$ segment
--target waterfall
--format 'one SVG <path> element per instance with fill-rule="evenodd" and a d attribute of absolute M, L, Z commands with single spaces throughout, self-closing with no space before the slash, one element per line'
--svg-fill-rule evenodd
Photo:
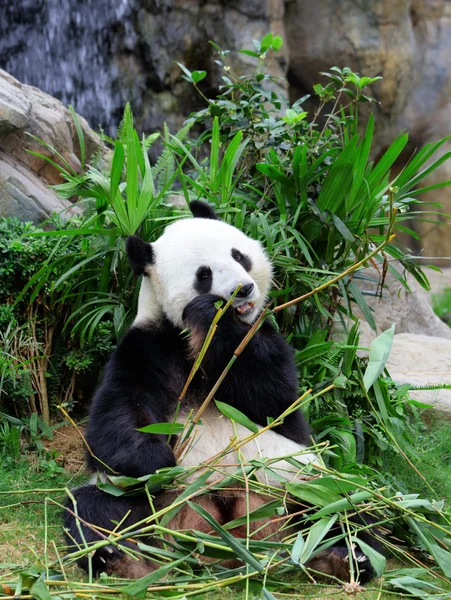
<path fill-rule="evenodd" d="M 0 67 L 24 83 L 36 86 L 67 104 L 73 104 L 77 112 L 85 117 L 94 128 L 103 127 L 108 134 L 114 135 L 126 99 L 120 85 L 116 54 L 129 54 L 136 43 L 136 35 L 134 31 L 134 0 L 32 0 L 15 0 L 2 3 L 0 23 Z"/>

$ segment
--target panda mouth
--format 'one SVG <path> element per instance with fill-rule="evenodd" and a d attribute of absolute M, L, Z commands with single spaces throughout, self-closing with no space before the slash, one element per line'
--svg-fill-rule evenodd
<path fill-rule="evenodd" d="M 248 301 L 250 302 L 245 302 L 239 305 L 234 307 L 236 311 L 241 315 L 239 316 L 243 316 L 247 314 L 252 311 L 255 305 L 256 304 L 252 301 Z"/>

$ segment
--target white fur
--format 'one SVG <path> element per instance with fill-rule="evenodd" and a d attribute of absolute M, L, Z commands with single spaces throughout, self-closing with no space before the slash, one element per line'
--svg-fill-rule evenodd
<path fill-rule="evenodd" d="M 202 419 L 202 424 L 197 427 L 194 441 L 189 449 L 182 457 L 178 464 L 188 467 L 198 466 L 224 450 L 228 445 L 231 439 L 237 437 L 241 440 L 253 433 L 239 424 L 234 424 L 214 407 L 209 407 Z M 313 462 L 318 462 L 318 457 L 310 452 L 305 452 L 306 447 L 295 442 L 279 434 L 274 430 L 268 430 L 239 449 L 245 462 L 255 459 L 259 460 L 277 458 L 297 454 L 294 458 L 303 465 L 307 465 Z M 294 481 L 303 479 L 303 472 L 283 459 L 270 465 L 285 481 Z M 231 473 L 239 470 L 240 460 L 237 452 L 231 452 L 217 463 L 217 470 L 211 479 L 216 480 L 222 477 L 221 473 L 227 472 Z M 262 469 L 255 474 L 260 481 L 276 487 L 281 487 L 281 482 L 269 472 Z M 179 416 L 178 422 L 185 423 L 188 414 L 182 412 Z M 198 477 L 196 472 L 191 479 Z"/>
<path fill-rule="evenodd" d="M 242 317 L 245 322 L 252 322 L 262 309 L 271 284 L 272 269 L 267 256 L 260 243 L 249 238 L 238 229 L 219 220 L 193 218 L 178 221 L 168 226 L 162 236 L 152 245 L 155 257 L 154 263 L 146 268 L 148 276 L 143 278 L 135 324 L 141 324 L 149 320 L 158 321 L 164 312 L 173 325 L 184 328 L 182 313 L 187 304 L 198 295 L 194 287 L 196 270 L 201 266 L 208 266 L 212 270 L 213 278 L 211 293 L 228 299 L 238 284 L 254 283 L 254 288 L 251 294 L 246 300 L 254 302 L 254 309 Z M 233 247 L 250 258 L 253 265 L 249 273 L 230 255 Z"/>

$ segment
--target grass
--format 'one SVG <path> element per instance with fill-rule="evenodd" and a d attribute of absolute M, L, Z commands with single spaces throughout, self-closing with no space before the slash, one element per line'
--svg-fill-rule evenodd
<path fill-rule="evenodd" d="M 63 543 L 61 523 L 61 509 L 50 502 L 45 503 L 45 498 L 50 498 L 60 503 L 64 502 L 64 488 L 77 486 L 84 480 L 84 475 L 71 473 L 62 468 L 52 459 L 36 459 L 32 456 L 19 462 L 5 459 L 0 466 L 0 557 L 0 582 L 17 577 L 17 567 L 28 567 L 35 562 L 42 565 L 43 557 L 47 556 L 49 561 L 57 558 L 56 547 L 60 550 Z M 424 428 L 423 435 L 415 440 L 413 451 L 419 469 L 448 502 L 451 498 L 451 423 L 433 423 L 429 431 Z M 314 584 L 306 583 L 302 573 L 291 572 L 282 577 L 280 587 L 270 591 L 277 600 L 288 598 L 292 600 L 324 598 L 332 596 L 337 600 L 349 599 L 349 594 L 336 585 Z M 386 464 L 389 471 L 399 487 L 405 486 L 409 490 L 417 490 L 421 495 L 428 496 L 428 490 L 423 489 L 424 484 L 414 471 L 407 468 L 403 459 L 393 454 L 388 454 Z M 234 588 L 216 589 L 209 593 L 191 597 L 201 597 L 207 600 L 237 600 L 259 598 L 259 593 L 253 593 L 251 586 L 247 597 L 244 588 Z M 381 589 L 382 580 L 376 580 L 363 591 L 357 591 L 354 595 L 366 600 L 388 600 L 403 595 Z M 77 567 L 70 567 L 66 572 L 72 582 L 88 581 L 86 577 Z M 406 567 L 394 559 L 389 559 L 386 571 Z M 443 591 L 451 591 L 451 586 L 441 583 Z M 34 490 L 48 490 L 40 493 Z"/>
<path fill-rule="evenodd" d="M 64 486 L 72 487 L 80 484 L 84 478 L 55 467 L 52 462 L 24 460 L 18 463 L 6 461 L 0 467 L 0 492 L 10 492 L 0 495 L 0 522 L 1 526 L 0 549 L 0 573 L 5 574 L 30 563 L 40 562 L 45 553 L 45 498 L 49 497 L 60 502 L 64 501 Z M 349 599 L 349 595 L 333 585 L 310 585 L 302 581 L 302 577 L 291 577 L 286 583 L 286 590 L 273 591 L 278 599 L 289 598 L 293 600 L 304 598 L 322 598 L 333 596 L 335 600 Z M 49 502 L 47 509 L 48 556 L 52 561 L 56 556 L 52 541 L 60 548 L 62 543 L 61 509 Z M 244 596 L 244 590 L 233 588 L 227 588 L 202 595 L 205 600 L 241 600 Z M 388 600 L 394 597 L 392 593 L 380 592 L 376 581 L 371 588 L 356 594 L 364 600 Z M 79 581 L 86 579 L 83 573 L 76 568 L 72 568 L 72 578 Z M 27 494 L 25 490 L 52 489 L 52 492 Z M 402 565 L 393 561 L 388 561 L 391 569 Z"/>
<path fill-rule="evenodd" d="M 3 459 L 0 465 L 0 551 L 0 569 L 8 568 L 4 565 L 23 566 L 27 563 L 42 559 L 45 549 L 45 498 L 50 497 L 61 503 L 65 498 L 64 488 L 77 486 L 85 477 L 72 474 L 58 466 L 53 460 L 38 460 L 32 457 L 18 462 Z M 47 504 L 47 534 L 49 542 L 49 552 L 52 558 L 56 558 L 52 542 L 53 539 L 59 547 L 62 542 L 61 509 L 52 503 Z M 50 493 L 26 492 L 38 489 L 48 489 L 57 490 Z"/>
<path fill-rule="evenodd" d="M 441 421 L 434 419 L 427 428 L 422 424 L 422 434 L 414 440 L 409 454 L 412 461 L 420 472 L 426 477 L 432 488 L 438 492 L 440 499 L 445 499 L 448 505 L 451 501 L 451 421 Z M 396 488 L 407 493 L 414 491 L 422 497 L 430 497 L 430 491 L 425 483 L 406 463 L 402 456 L 392 451 L 388 451 L 386 456 L 385 467 L 388 473 L 393 477 Z"/>

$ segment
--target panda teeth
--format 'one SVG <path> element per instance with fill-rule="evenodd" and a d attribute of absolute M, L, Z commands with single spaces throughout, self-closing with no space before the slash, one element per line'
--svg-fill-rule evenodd
<path fill-rule="evenodd" d="M 246 302 L 236 307 L 237 313 L 238 311 L 241 315 L 242 314 L 249 312 L 254 306 L 254 302 L 250 301 L 251 302 Z"/>

